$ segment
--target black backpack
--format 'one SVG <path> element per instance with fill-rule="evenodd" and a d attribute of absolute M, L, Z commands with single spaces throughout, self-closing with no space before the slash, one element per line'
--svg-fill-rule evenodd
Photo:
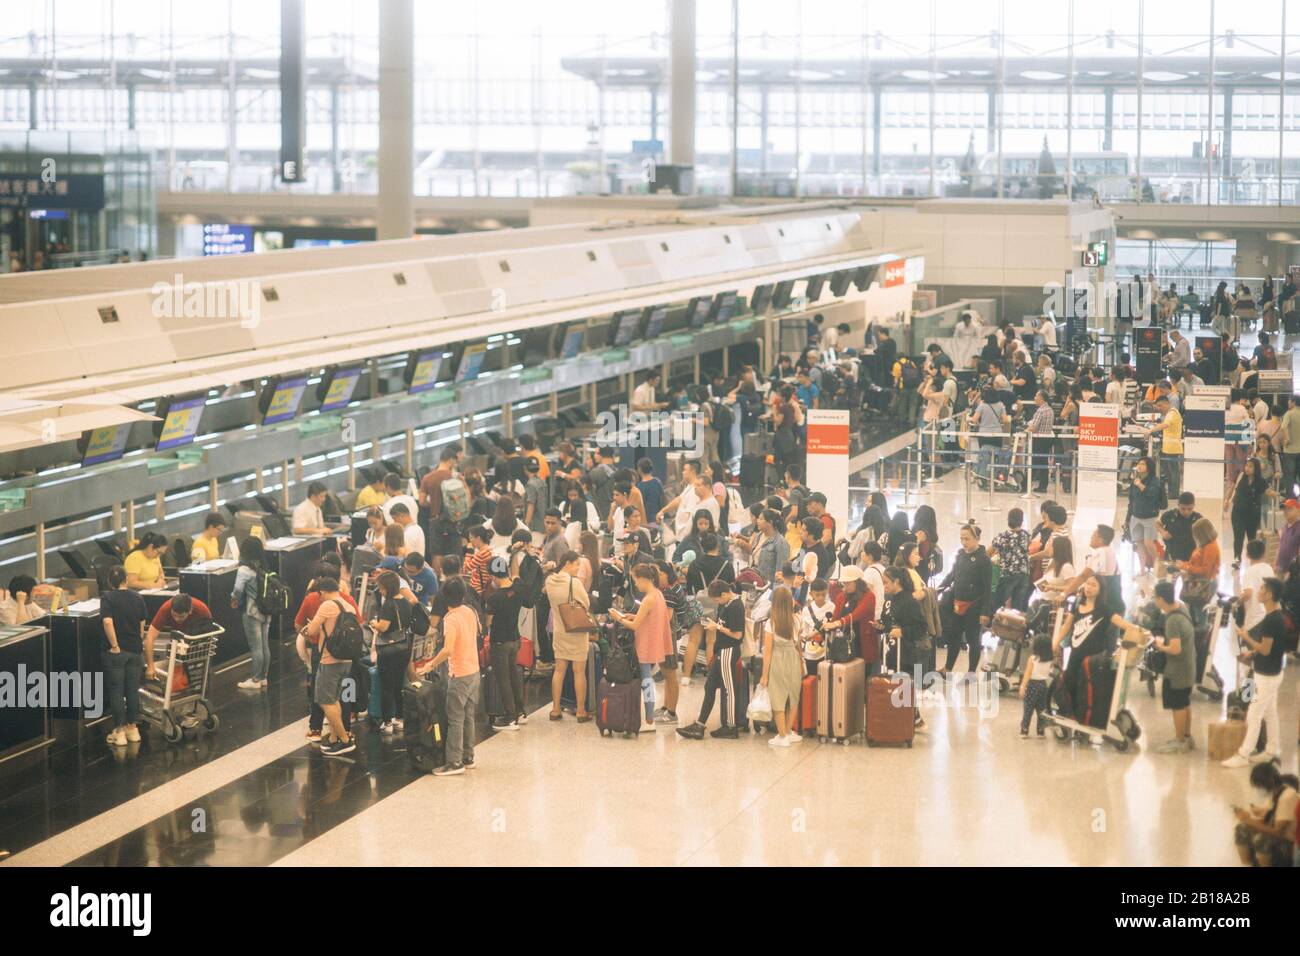
<path fill-rule="evenodd" d="M 543 592 L 545 578 L 540 564 L 536 558 L 529 554 L 524 554 L 521 559 L 518 570 L 518 590 L 523 608 L 534 609 Z"/>
<path fill-rule="evenodd" d="M 456 522 L 444 516 L 440 516 L 431 523 L 428 544 L 429 556 L 436 556 L 459 555 L 462 551 L 462 537 Z"/>
<path fill-rule="evenodd" d="M 333 602 L 339 609 L 339 613 L 335 620 L 334 630 L 325 637 L 325 650 L 338 661 L 351 661 L 361 658 L 365 652 L 365 645 L 362 627 L 352 609 L 343 602 L 337 600 Z"/>
<path fill-rule="evenodd" d="M 289 612 L 292 594 L 291 589 L 281 580 L 275 572 L 260 571 L 257 576 L 255 601 L 259 610 L 265 615 L 269 616 Z"/>
<path fill-rule="evenodd" d="M 920 368 L 912 361 L 909 359 L 901 363 L 900 376 L 903 387 L 909 389 L 914 389 L 918 387 L 922 378 Z"/>
<path fill-rule="evenodd" d="M 712 411 L 712 427 L 719 432 L 726 432 L 731 429 L 734 419 L 734 415 L 730 407 L 721 401 L 714 401 Z"/>

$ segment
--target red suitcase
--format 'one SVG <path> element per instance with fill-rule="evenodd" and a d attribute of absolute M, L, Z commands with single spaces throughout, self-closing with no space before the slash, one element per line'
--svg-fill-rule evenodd
<path fill-rule="evenodd" d="M 799 706 L 796 712 L 794 731 L 801 734 L 807 731 L 816 734 L 817 722 L 817 701 L 818 679 L 817 674 L 805 676 L 801 683 L 801 694 Z"/>
<path fill-rule="evenodd" d="M 612 683 L 602 677 L 598 686 L 596 712 L 596 722 L 601 735 L 618 733 L 633 736 L 639 733 L 642 717 L 642 690 L 640 682 Z"/>
<path fill-rule="evenodd" d="M 868 680 L 866 698 L 866 721 L 865 736 L 868 747 L 880 744 L 896 744 L 911 748 L 915 732 L 916 703 L 912 696 L 916 687 L 902 689 L 903 679 L 899 677 L 878 676 Z M 901 671 L 901 641 L 899 641 L 897 666 Z"/>

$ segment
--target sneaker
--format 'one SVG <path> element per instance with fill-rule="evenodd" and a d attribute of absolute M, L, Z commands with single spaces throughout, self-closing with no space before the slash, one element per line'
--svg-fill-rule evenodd
<path fill-rule="evenodd" d="M 680 686 L 691 686 L 691 678 L 688 676 L 682 676 L 679 681 Z"/>
<path fill-rule="evenodd" d="M 739 731 L 738 727 L 723 726 L 711 732 L 710 736 L 716 739 L 738 739 Z"/>
<path fill-rule="evenodd" d="M 400 718 L 393 718 L 392 723 L 395 732 L 402 732 L 404 729 L 404 721 Z"/>
<path fill-rule="evenodd" d="M 650 733 L 654 733 L 657 728 L 655 722 L 643 720 L 638 730 L 638 734 Z"/>
<path fill-rule="evenodd" d="M 524 725 L 528 722 L 528 715 L 525 713 L 520 713 L 516 719 L 517 724 L 521 726 Z"/>
<path fill-rule="evenodd" d="M 269 685 L 268 679 L 263 678 L 259 683 L 261 689 L 267 689 Z"/>
<path fill-rule="evenodd" d="M 126 746 L 128 742 L 126 735 L 125 730 L 121 728 L 117 728 L 109 733 L 106 738 L 107 743 L 112 746 Z"/>
<path fill-rule="evenodd" d="M 365 720 L 368 716 L 368 711 L 363 709 L 354 713 L 351 718 L 355 721 Z"/>
<path fill-rule="evenodd" d="M 467 770 L 474 769 L 476 765 L 474 760 L 471 756 L 471 758 L 467 758 L 462 761 L 462 766 Z"/>
<path fill-rule="evenodd" d="M 1224 768 L 1235 769 L 1243 768 L 1250 765 L 1251 761 L 1237 753 L 1222 761 L 1221 764 Z"/>
<path fill-rule="evenodd" d="M 498 718 L 492 725 L 492 729 L 496 731 L 515 731 L 519 730 L 517 721 L 506 718 Z"/>
<path fill-rule="evenodd" d="M 356 750 L 354 742 L 350 741 L 338 741 L 321 745 L 321 753 L 326 756 L 341 756 Z"/>
<path fill-rule="evenodd" d="M 392 735 L 394 732 L 393 721 L 382 721 L 379 727 L 381 734 L 386 735 Z"/>
<path fill-rule="evenodd" d="M 794 744 L 802 742 L 803 738 L 800 734 L 794 732 L 790 732 L 786 735 L 786 739 L 792 744 Z"/>
<path fill-rule="evenodd" d="M 1251 764 L 1274 762 L 1280 763 L 1280 756 L 1266 751 L 1261 751 L 1252 754 L 1248 759 Z M 130 739 L 130 729 L 128 729 L 128 739 Z"/>
<path fill-rule="evenodd" d="M 676 713 L 662 708 L 656 715 L 655 723 L 659 724 L 672 725 L 678 723 L 678 717 Z"/>
<path fill-rule="evenodd" d="M 433 775 L 438 776 L 443 776 L 460 775 L 464 773 L 466 768 L 464 764 L 445 764 L 433 771 Z"/>
<path fill-rule="evenodd" d="M 1026 741 L 1029 737 L 1028 729 L 1022 729 L 1019 733 L 1019 738 Z"/>
<path fill-rule="evenodd" d="M 661 706 L 655 710 L 654 714 L 654 718 L 656 721 L 667 713 L 667 707 Z"/>
<path fill-rule="evenodd" d="M 321 738 L 321 732 L 318 730 L 309 730 L 305 737 L 309 743 L 319 745 Z"/>
<path fill-rule="evenodd" d="M 1189 741 L 1177 739 L 1173 739 L 1168 741 L 1156 748 L 1156 753 L 1167 754 L 1177 754 L 1186 752 L 1190 750 Z"/>
<path fill-rule="evenodd" d="M 684 727 L 680 727 L 676 728 L 676 732 L 679 736 L 689 739 L 702 740 L 705 734 L 705 729 L 704 725 L 698 722 L 694 722 Z"/>
<path fill-rule="evenodd" d="M 789 748 L 791 746 L 791 742 L 787 737 L 779 735 L 774 735 L 768 742 L 768 746 Z"/>
<path fill-rule="evenodd" d="M 237 687 L 243 690 L 259 690 L 262 685 L 260 681 L 250 678 L 238 682 Z"/>
<path fill-rule="evenodd" d="M 139 728 L 136 724 L 128 724 L 125 730 L 125 736 L 128 743 L 137 743 L 141 742 L 141 736 Z"/>

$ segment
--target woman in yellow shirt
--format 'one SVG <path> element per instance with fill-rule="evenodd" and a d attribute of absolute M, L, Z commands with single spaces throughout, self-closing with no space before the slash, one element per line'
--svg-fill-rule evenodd
<path fill-rule="evenodd" d="M 147 532 L 141 536 L 134 549 L 125 557 L 124 566 L 127 575 L 126 588 L 140 590 L 159 588 L 165 583 L 160 557 L 166 546 L 166 541 L 159 533 Z"/>
<path fill-rule="evenodd" d="M 387 499 L 384 483 L 383 476 L 371 472 L 367 474 L 368 481 L 366 485 L 358 494 L 355 504 L 356 509 L 360 510 L 383 505 Z"/>

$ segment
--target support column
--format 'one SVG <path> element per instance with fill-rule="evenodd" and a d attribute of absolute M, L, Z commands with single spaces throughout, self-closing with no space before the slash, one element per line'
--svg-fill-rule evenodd
<path fill-rule="evenodd" d="M 330 162 L 333 190 L 336 194 L 342 192 L 342 171 L 340 167 L 340 86 L 336 83 L 330 86 Z"/>
<path fill-rule="evenodd" d="M 413 43 L 414 29 L 413 0 L 384 0 L 380 5 L 379 40 L 379 141 L 378 164 L 377 234 L 378 240 L 411 238 L 413 231 Z"/>
<path fill-rule="evenodd" d="M 875 86 L 872 91 L 872 141 L 873 141 L 871 166 L 873 175 L 878 177 L 881 173 L 881 123 L 882 101 L 882 90 L 880 86 Z"/>
<path fill-rule="evenodd" d="M 1230 191 L 1228 197 L 1228 203 L 1236 202 L 1236 182 L 1232 167 L 1232 136 L 1233 130 L 1232 121 L 1234 88 L 1225 84 L 1222 95 L 1223 103 L 1223 124 L 1220 155 L 1220 195 L 1223 188 L 1222 184 L 1226 183 Z"/>
<path fill-rule="evenodd" d="M 986 130 L 986 152 L 991 153 L 996 152 L 996 140 L 998 120 L 997 113 L 997 90 L 996 86 L 990 86 L 986 92 L 987 101 L 986 112 L 987 119 Z"/>
<path fill-rule="evenodd" d="M 670 164 L 695 167 L 696 81 L 696 0 L 671 0 L 670 23 L 670 54 L 671 70 L 670 93 Z"/>
<path fill-rule="evenodd" d="M 1104 105 L 1104 126 L 1102 147 L 1103 151 L 1111 151 L 1113 147 L 1114 115 L 1114 89 L 1108 86 L 1103 89 Z"/>

